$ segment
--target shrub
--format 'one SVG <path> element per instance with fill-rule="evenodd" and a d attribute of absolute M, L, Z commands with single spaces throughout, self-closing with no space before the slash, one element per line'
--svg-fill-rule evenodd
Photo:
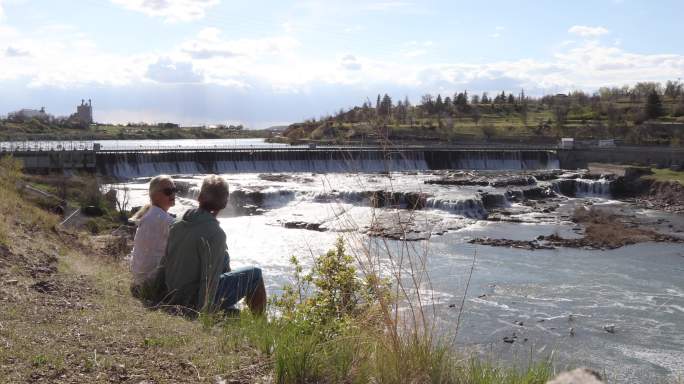
<path fill-rule="evenodd" d="M 15 184 L 19 179 L 21 175 L 22 166 L 20 160 L 16 159 L 11 156 L 7 156 L 0 158 L 0 179 L 5 186 L 11 186 Z"/>
<path fill-rule="evenodd" d="M 96 235 L 100 233 L 101 232 L 101 228 L 99 224 L 96 220 L 92 219 L 87 221 L 86 221 L 84 225 L 87 231 L 94 235 Z"/>

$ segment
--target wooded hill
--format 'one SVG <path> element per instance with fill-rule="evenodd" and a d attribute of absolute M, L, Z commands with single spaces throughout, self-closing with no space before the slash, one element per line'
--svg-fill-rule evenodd
<path fill-rule="evenodd" d="M 283 134 L 283 140 L 292 142 L 311 141 L 346 143 L 366 143 L 384 140 L 399 141 L 440 141 L 453 142 L 473 140 L 533 142 L 554 142 L 561 137 L 574 137 L 578 139 L 617 139 L 629 144 L 671 145 L 680 146 L 684 140 L 684 82 L 670 80 L 666 83 L 642 82 L 632 86 L 602 88 L 592 94 L 581 91 L 538 97 L 526 96 L 523 89 L 517 94 L 504 91 L 491 97 L 487 93 L 471 95 L 466 91 L 450 95 L 424 95 L 416 106 L 407 98 L 396 102 L 388 95 L 378 95 L 374 105 L 369 101 L 335 114 L 290 125 Z"/>

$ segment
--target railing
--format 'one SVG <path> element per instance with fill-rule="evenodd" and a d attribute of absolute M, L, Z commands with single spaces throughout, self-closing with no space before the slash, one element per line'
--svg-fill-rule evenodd
<path fill-rule="evenodd" d="M 272 152 L 315 152 L 338 151 L 391 151 L 391 152 L 436 150 L 437 151 L 462 150 L 557 150 L 558 146 L 491 144 L 486 145 L 480 144 L 470 144 L 466 145 L 393 145 L 389 146 L 371 145 L 328 145 L 306 146 L 290 146 L 286 147 L 278 146 L 245 145 L 241 146 L 206 146 L 196 147 L 180 146 L 176 147 L 166 146 L 140 146 L 131 148 L 103 149 L 97 150 L 98 153 L 128 153 L 147 152 L 151 153 L 160 152 Z"/>
<path fill-rule="evenodd" d="M 616 150 L 639 151 L 644 149 L 672 152 L 682 152 L 684 148 L 644 146 L 630 146 L 620 145 L 613 147 L 604 147 L 581 145 L 577 145 L 572 148 L 563 148 L 558 145 L 493 143 L 470 143 L 448 144 L 420 145 L 297 145 L 290 146 L 262 144 L 256 145 L 201 145 L 197 146 L 177 145 L 129 145 L 112 148 L 100 148 L 97 142 L 85 141 L 19 141 L 17 142 L 0 142 L 0 152 L 60 152 L 93 151 L 99 153 L 131 153 L 188 152 L 302 152 L 347 151 L 388 151 L 392 152 L 411 151 L 434 151 L 479 150 L 485 151 L 518 150 L 546 151 L 553 150 L 588 150 L 611 151 Z"/>
<path fill-rule="evenodd" d="M 61 142 L 21 141 L 23 142 L 0 142 L 0 152 L 45 152 L 68 151 L 94 151 L 94 142 L 73 142 L 69 141 Z"/>

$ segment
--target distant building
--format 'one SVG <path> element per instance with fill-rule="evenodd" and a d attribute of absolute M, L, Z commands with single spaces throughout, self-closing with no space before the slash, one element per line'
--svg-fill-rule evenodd
<path fill-rule="evenodd" d="M 93 123 L 92 107 L 92 102 L 90 98 L 86 104 L 83 98 L 81 104 L 76 107 L 77 109 L 76 113 L 70 116 L 69 120 L 83 124 L 88 125 Z"/>
<path fill-rule="evenodd" d="M 158 128 L 169 129 L 176 129 L 180 128 L 179 124 L 169 122 L 161 123 L 161 122 L 156 124 Z"/>
<path fill-rule="evenodd" d="M 31 109 L 22 109 L 18 111 L 12 112 L 8 114 L 8 119 L 14 121 L 23 121 L 21 122 L 29 121 L 35 118 L 39 120 L 46 121 L 51 120 L 53 117 L 45 112 L 45 107 L 41 107 L 41 110 Z"/>

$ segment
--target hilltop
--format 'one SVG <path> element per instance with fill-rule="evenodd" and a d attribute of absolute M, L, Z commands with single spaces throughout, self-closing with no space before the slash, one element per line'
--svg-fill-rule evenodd
<path fill-rule="evenodd" d="M 366 102 L 335 114 L 290 125 L 284 132 L 281 140 L 292 142 L 304 141 L 346 143 L 366 143 L 387 140 L 398 142 L 440 142 L 489 141 L 547 143 L 555 142 L 561 137 L 573 137 L 579 139 L 616 139 L 628 144 L 661 145 L 681 146 L 684 141 L 684 84 L 678 81 L 670 81 L 663 85 L 656 83 L 637 83 L 634 87 L 603 88 L 592 94 L 579 91 L 536 98 L 526 96 L 523 90 L 517 94 L 503 92 L 492 97 L 487 94 L 471 95 L 466 91 L 449 96 L 426 94 L 415 106 L 407 99 L 396 102 L 388 95 L 378 95 L 375 105 Z"/>

